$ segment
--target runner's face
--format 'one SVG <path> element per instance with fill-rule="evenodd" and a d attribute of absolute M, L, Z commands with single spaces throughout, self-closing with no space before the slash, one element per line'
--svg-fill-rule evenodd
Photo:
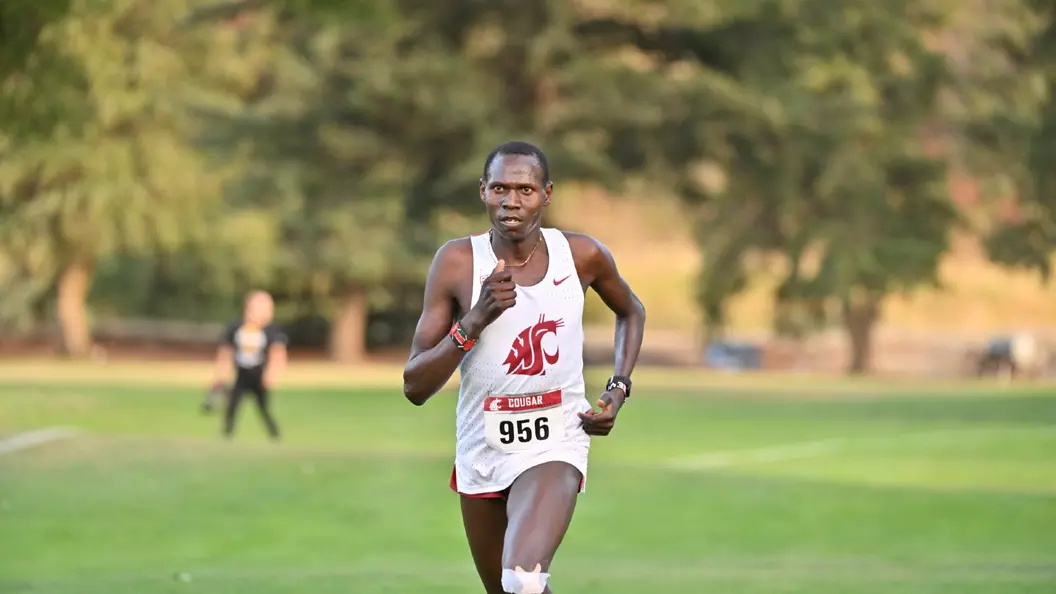
<path fill-rule="evenodd" d="M 515 242 L 523 240 L 540 227 L 543 211 L 550 202 L 553 184 L 544 181 L 542 169 L 534 157 L 522 155 L 499 155 L 492 161 L 486 180 L 482 180 L 480 192 L 493 228 L 502 238 Z"/>

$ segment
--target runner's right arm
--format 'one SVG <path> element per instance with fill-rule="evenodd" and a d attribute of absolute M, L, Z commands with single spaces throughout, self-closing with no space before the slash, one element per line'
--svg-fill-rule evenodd
<path fill-rule="evenodd" d="M 448 336 L 458 311 L 455 292 L 460 268 L 465 267 L 465 257 L 460 254 L 456 242 L 452 240 L 439 249 L 433 260 L 426 281 L 423 309 L 415 331 L 409 360 L 404 369 L 404 394 L 409 401 L 417 406 L 421 406 L 447 383 L 466 353 L 457 347 L 453 340 Z"/>
<path fill-rule="evenodd" d="M 404 370 L 404 395 L 414 404 L 420 406 L 447 383 L 467 352 L 458 347 L 450 335 L 459 309 L 457 301 L 458 284 L 464 272 L 473 270 L 472 252 L 467 239 L 450 241 L 438 250 L 427 277 L 422 314 L 415 332 L 410 358 Z M 482 282 L 479 299 L 458 322 L 465 338 L 476 340 L 485 328 L 516 303 L 516 287 L 512 280 L 512 272 L 505 268 L 504 260 L 499 260 L 493 272 Z"/>

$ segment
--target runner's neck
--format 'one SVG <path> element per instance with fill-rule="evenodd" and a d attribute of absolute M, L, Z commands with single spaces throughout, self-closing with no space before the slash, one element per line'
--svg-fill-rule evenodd
<path fill-rule="evenodd" d="M 489 232 L 491 246 L 496 258 L 505 260 L 508 266 L 516 266 L 527 261 L 539 247 L 542 242 L 542 229 L 537 227 L 534 231 L 518 242 L 506 240 L 493 230 Z"/>

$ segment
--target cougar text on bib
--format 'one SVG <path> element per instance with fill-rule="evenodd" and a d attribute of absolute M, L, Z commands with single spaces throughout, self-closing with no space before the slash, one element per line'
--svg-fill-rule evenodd
<path fill-rule="evenodd" d="M 495 449 L 507 452 L 541 449 L 560 442 L 565 437 L 565 425 L 562 404 L 562 391 L 556 390 L 547 393 L 511 396 L 488 396 L 484 401 L 485 437 L 488 444 Z"/>

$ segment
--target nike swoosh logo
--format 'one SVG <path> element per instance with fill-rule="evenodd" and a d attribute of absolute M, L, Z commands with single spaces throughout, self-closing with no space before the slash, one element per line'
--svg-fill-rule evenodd
<path fill-rule="evenodd" d="M 572 276 L 570 275 L 558 280 L 556 279 L 553 281 L 555 286 L 557 286 L 564 282 L 566 280 Z"/>

